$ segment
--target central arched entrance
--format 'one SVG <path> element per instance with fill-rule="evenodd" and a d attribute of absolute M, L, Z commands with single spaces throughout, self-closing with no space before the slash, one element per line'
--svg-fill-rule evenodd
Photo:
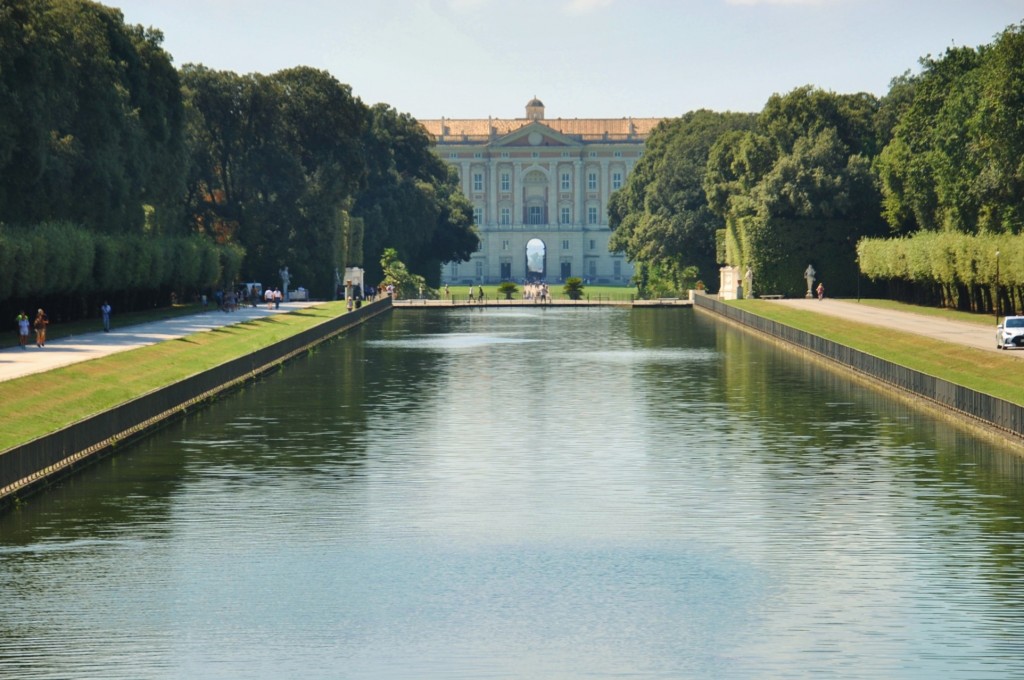
<path fill-rule="evenodd" d="M 544 281 L 546 278 L 546 246 L 543 241 L 537 238 L 533 238 L 527 242 L 525 251 L 526 263 L 526 281 Z"/>

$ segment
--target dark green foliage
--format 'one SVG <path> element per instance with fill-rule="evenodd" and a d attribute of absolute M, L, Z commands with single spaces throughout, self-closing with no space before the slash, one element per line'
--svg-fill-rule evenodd
<path fill-rule="evenodd" d="M 505 299 L 510 300 L 515 293 L 520 292 L 516 284 L 510 281 L 504 281 L 499 284 L 497 288 L 497 292 L 505 296 Z"/>
<path fill-rule="evenodd" d="M 161 34 L 125 25 L 120 11 L 85 0 L 6 0 L 0 8 L 0 217 L 8 222 L 32 223 L 55 219 L 76 222 L 96 231 L 115 233 L 141 232 L 145 225 L 143 204 L 153 206 L 152 228 L 180 229 L 180 199 L 184 166 L 182 131 L 183 111 L 178 79 L 169 57 L 161 48 Z"/>
<path fill-rule="evenodd" d="M 195 151 L 189 177 L 189 208 L 195 228 L 223 242 L 237 242 L 247 250 L 243 271 L 248 280 L 276 281 L 280 267 L 288 266 L 294 282 L 325 295 L 331 289 L 343 246 L 344 214 L 365 177 L 365 166 L 360 141 L 369 119 L 365 108 L 348 88 L 325 72 L 309 68 L 290 69 L 268 76 L 213 71 L 201 66 L 185 66 L 182 77 L 187 95 L 189 147 Z"/>
<path fill-rule="evenodd" d="M 614 231 L 609 246 L 614 252 L 622 252 L 643 271 L 638 281 L 641 295 L 647 295 L 654 275 L 672 287 L 684 284 L 684 271 L 694 267 L 710 280 L 717 268 L 716 231 L 724 226 L 723 220 L 710 209 L 704 188 L 709 152 L 718 139 L 737 130 L 752 129 L 756 121 L 752 114 L 717 113 L 703 110 L 686 114 L 681 118 L 663 121 L 648 139 L 644 154 L 621 189 L 613 194 L 609 202 L 609 222 Z"/>
<path fill-rule="evenodd" d="M 712 210 L 726 221 L 726 232 L 723 239 L 728 263 L 753 272 L 756 291 L 789 295 L 804 294 L 802 273 L 810 262 L 830 281 L 831 294 L 852 295 L 857 287 L 855 246 L 860 237 L 880 234 L 883 228 L 879 215 L 879 197 L 871 170 L 871 156 L 878 147 L 876 114 L 881 105 L 870 95 L 839 95 L 810 88 L 800 88 L 784 96 L 772 96 L 759 118 L 759 130 L 723 135 L 711 150 L 703 183 Z"/>
<path fill-rule="evenodd" d="M 429 136 L 419 123 L 409 115 L 399 113 L 387 105 L 379 104 L 371 108 L 371 124 L 363 136 L 368 179 L 357 197 L 353 211 L 364 223 L 363 250 L 366 262 L 376 262 L 387 247 L 394 247 L 412 270 L 423 272 L 429 285 L 436 287 L 439 283 L 440 265 L 444 262 L 468 260 L 480 242 L 472 226 L 472 206 L 460 190 L 457 173 L 433 153 Z M 382 273 L 371 266 L 366 272 L 370 280 L 377 280 Z"/>
<path fill-rule="evenodd" d="M 584 291 L 584 287 L 583 280 L 579 277 L 570 277 L 565 280 L 563 287 L 563 291 L 566 296 L 573 300 L 577 300 L 581 299 Z"/>
<path fill-rule="evenodd" d="M 882 183 L 885 217 L 896 233 L 909 233 L 919 229 L 960 231 L 968 233 L 991 232 L 1020 233 L 1024 228 L 1024 168 L 1019 160 L 1024 156 L 1024 126 L 1020 125 L 1024 102 L 1024 26 L 1018 25 L 1007 28 L 991 46 L 950 48 L 940 59 L 922 59 L 923 73 L 912 80 L 912 95 L 893 131 L 893 139 L 878 158 L 877 167 Z"/>
<path fill-rule="evenodd" d="M 242 253 L 236 246 L 218 246 L 208 239 L 192 236 L 151 236 L 143 234 L 119 235 L 97 234 L 67 222 L 55 222 L 24 228 L 0 227 L 0 300 L 26 300 L 59 296 L 86 298 L 95 295 L 119 295 L 138 290 L 165 290 L 183 293 L 232 283 Z"/>

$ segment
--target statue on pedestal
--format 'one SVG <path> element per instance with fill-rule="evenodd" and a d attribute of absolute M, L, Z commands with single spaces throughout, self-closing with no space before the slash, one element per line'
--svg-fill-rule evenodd
<path fill-rule="evenodd" d="M 289 292 L 290 277 L 288 267 L 285 266 L 278 271 L 282 281 L 283 295 L 285 303 L 286 302 L 290 301 Z"/>
<path fill-rule="evenodd" d="M 806 298 L 813 298 L 813 285 L 815 280 L 816 272 L 812 265 L 809 264 L 804 273 L 804 275 L 807 285 Z"/>
<path fill-rule="evenodd" d="M 743 289 L 745 298 L 750 299 L 754 299 L 753 286 L 752 288 L 753 280 L 753 274 L 752 270 L 749 266 L 745 271 Z"/>

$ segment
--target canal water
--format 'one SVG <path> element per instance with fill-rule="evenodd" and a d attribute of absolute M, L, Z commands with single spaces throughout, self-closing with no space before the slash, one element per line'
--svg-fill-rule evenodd
<path fill-rule="evenodd" d="M 1020 457 L 693 310 L 511 309 L 393 312 L 287 365 L 283 370 L 164 429 L 0 518 L 0 678 L 1024 678 L 1024 466 Z"/>

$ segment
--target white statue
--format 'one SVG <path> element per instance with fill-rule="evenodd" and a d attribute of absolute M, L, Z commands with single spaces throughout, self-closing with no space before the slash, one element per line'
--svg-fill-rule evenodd
<path fill-rule="evenodd" d="M 748 265 L 744 277 L 744 297 L 751 300 L 754 296 L 752 284 L 753 280 L 753 274 L 752 270 Z"/>
<path fill-rule="evenodd" d="M 289 274 L 288 267 L 284 266 L 283 268 L 279 270 L 279 274 L 281 278 L 283 286 L 283 293 L 284 301 L 286 302 L 290 301 L 289 292 L 290 275 Z"/>
<path fill-rule="evenodd" d="M 804 275 L 807 285 L 806 298 L 813 298 L 813 285 L 816 275 L 816 271 L 810 263 L 804 273 Z"/>

